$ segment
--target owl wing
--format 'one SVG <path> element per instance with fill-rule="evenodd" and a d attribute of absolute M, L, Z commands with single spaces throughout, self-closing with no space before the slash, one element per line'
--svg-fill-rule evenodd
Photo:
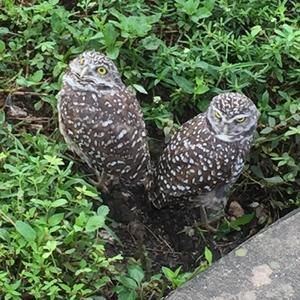
<path fill-rule="evenodd" d="M 77 114 L 78 118 L 82 120 L 88 116 L 88 119 L 85 120 L 86 127 L 84 130 L 85 135 L 89 137 L 92 145 L 85 150 L 88 154 L 95 164 L 111 173 L 122 174 L 130 177 L 136 175 L 136 179 L 146 172 L 150 159 L 148 148 L 146 141 L 146 131 L 140 107 L 137 101 L 131 94 L 124 91 L 118 91 L 114 94 L 97 95 L 97 101 L 87 105 Z"/>

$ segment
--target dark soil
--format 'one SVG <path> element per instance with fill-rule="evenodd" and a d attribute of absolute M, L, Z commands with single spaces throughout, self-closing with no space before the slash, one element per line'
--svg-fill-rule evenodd
<path fill-rule="evenodd" d="M 125 257 L 134 257 L 141 260 L 149 273 L 153 274 L 160 271 L 162 266 L 167 266 L 173 269 L 181 265 L 183 271 L 191 271 L 201 263 L 205 245 L 213 252 L 213 255 L 215 261 L 229 252 L 265 226 L 268 219 L 273 221 L 281 217 L 277 214 L 277 210 L 272 210 L 270 206 L 264 205 L 264 199 L 267 199 L 265 192 L 257 188 L 250 188 L 252 189 L 237 190 L 230 196 L 229 203 L 236 200 L 242 206 L 246 214 L 252 213 L 258 216 L 249 223 L 243 226 L 241 231 L 222 232 L 222 222 L 224 226 L 224 218 L 230 219 L 232 217 L 227 213 L 219 219 L 215 226 L 221 225 L 218 232 L 214 233 L 201 229 L 199 225 L 200 217 L 200 210 L 187 205 L 186 207 L 175 207 L 158 210 L 152 207 L 146 200 L 143 194 L 139 194 L 129 200 L 124 199 L 119 192 L 106 197 L 105 202 L 110 208 L 110 217 L 116 221 L 114 231 L 121 240 L 123 245 L 115 244 L 108 249 L 114 253 L 123 253 Z M 253 202 L 253 198 L 262 203 L 256 208 L 250 208 L 249 204 Z M 282 211 L 282 215 L 287 214 L 292 208 L 288 210 Z M 260 225 L 258 217 L 261 217 L 264 225 Z"/>
<path fill-rule="evenodd" d="M 104 197 L 104 201 L 110 208 L 110 217 L 117 222 L 113 226 L 113 230 L 122 242 L 122 245 L 116 243 L 108 248 L 113 253 L 123 253 L 125 257 L 134 257 L 141 260 L 149 273 L 154 273 L 159 272 L 162 266 L 167 266 L 173 269 L 179 266 L 185 271 L 190 271 L 199 265 L 203 259 L 202 256 L 206 245 L 213 253 L 214 261 L 230 251 L 252 235 L 260 228 L 255 220 L 243 227 L 243 231 L 235 231 L 226 235 L 222 238 L 216 239 L 220 234 L 209 232 L 201 228 L 199 224 L 200 218 L 200 209 L 192 208 L 189 204 L 185 207 L 175 207 L 158 210 L 153 207 L 146 201 L 145 196 L 141 193 L 134 196 L 129 199 L 125 199 L 119 191 Z M 223 218 L 221 218 L 215 226 L 223 222 Z M 249 208 L 245 207 L 246 212 L 250 212 Z"/>

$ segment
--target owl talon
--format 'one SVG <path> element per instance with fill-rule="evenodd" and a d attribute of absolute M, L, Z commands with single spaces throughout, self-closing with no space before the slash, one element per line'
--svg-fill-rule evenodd
<path fill-rule="evenodd" d="M 202 224 L 204 223 L 200 224 L 201 225 L 199 226 L 204 228 L 209 232 L 215 233 L 219 230 L 218 229 L 209 224 Z"/>
<path fill-rule="evenodd" d="M 200 207 L 200 224 L 197 224 L 201 227 L 204 227 L 207 231 L 215 233 L 219 230 L 211 225 L 210 224 L 210 223 L 214 223 L 216 220 L 214 219 L 210 221 L 208 219 L 207 214 L 205 209 L 201 204 Z"/>
<path fill-rule="evenodd" d="M 105 184 L 100 180 L 97 178 L 97 180 L 93 180 L 92 178 L 88 178 L 89 183 L 97 188 L 103 193 L 108 194 L 109 192 L 109 190 L 106 184 Z"/>

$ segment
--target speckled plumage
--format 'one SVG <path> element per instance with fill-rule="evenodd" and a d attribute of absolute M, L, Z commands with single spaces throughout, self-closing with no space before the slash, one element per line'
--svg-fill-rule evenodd
<path fill-rule="evenodd" d="M 140 106 L 136 98 L 122 82 L 115 64 L 102 54 L 95 52 L 85 52 L 70 62 L 70 68 L 63 78 L 63 87 L 58 96 L 59 128 L 69 147 L 87 163 L 90 167 L 94 169 L 101 181 L 102 186 L 106 187 L 112 184 L 120 183 L 130 187 L 142 185 L 147 186 L 149 181 L 150 171 L 150 157 L 146 137 L 146 131 Z"/>
<path fill-rule="evenodd" d="M 152 201 L 157 208 L 188 199 L 199 201 L 204 207 L 217 210 L 225 206 L 227 201 L 226 193 L 238 178 L 242 171 L 245 158 L 249 151 L 259 113 L 251 100 L 242 94 L 236 93 L 225 93 L 213 98 L 207 111 L 198 115 L 184 124 L 180 130 L 172 137 L 159 160 L 156 172 L 156 182 L 154 195 Z"/>

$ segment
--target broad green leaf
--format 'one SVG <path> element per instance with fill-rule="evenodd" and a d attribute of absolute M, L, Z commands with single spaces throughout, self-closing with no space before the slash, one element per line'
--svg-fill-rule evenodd
<path fill-rule="evenodd" d="M 65 199 L 58 199 L 51 203 L 51 207 L 56 208 L 54 207 L 59 207 L 63 206 L 69 202 Z"/>
<path fill-rule="evenodd" d="M 196 14 L 191 17 L 192 21 L 197 22 L 200 20 L 198 19 L 202 19 L 210 17 L 212 15 L 212 11 L 209 9 L 205 7 L 202 7 L 198 9 Z"/>
<path fill-rule="evenodd" d="M 62 71 L 66 69 L 67 66 L 68 65 L 62 62 L 58 61 L 56 65 L 53 70 L 53 76 L 55 77 L 59 76 Z"/>
<path fill-rule="evenodd" d="M 213 255 L 211 251 L 208 247 L 205 247 L 204 254 L 204 256 L 207 261 L 209 265 L 210 266 L 211 266 L 213 257 Z"/>
<path fill-rule="evenodd" d="M 134 290 L 132 291 L 123 291 L 119 293 L 118 294 L 118 300 L 137 300 L 137 295 L 135 291 Z"/>
<path fill-rule="evenodd" d="M 195 66 L 205 71 L 214 77 L 214 78 L 218 78 L 218 74 L 220 67 L 206 63 L 205 61 L 196 61 Z"/>
<path fill-rule="evenodd" d="M 103 227 L 105 223 L 105 217 L 101 215 L 96 215 L 91 217 L 90 217 L 87 222 L 86 227 L 85 227 L 87 232 L 91 232 Z"/>
<path fill-rule="evenodd" d="M 120 276 L 118 277 L 118 281 L 123 285 L 131 290 L 134 290 L 139 287 L 138 286 L 135 280 L 132 279 L 124 275 L 125 276 Z"/>
<path fill-rule="evenodd" d="M 4 241 L 8 241 L 10 240 L 10 236 L 8 231 L 6 229 L 0 228 L 0 239 L 2 239 Z"/>
<path fill-rule="evenodd" d="M 22 221 L 18 221 L 15 223 L 15 227 L 18 233 L 20 233 L 28 242 L 33 241 L 36 239 L 36 233 L 34 229 L 27 223 Z"/>
<path fill-rule="evenodd" d="M 76 190 L 86 196 L 90 197 L 94 197 L 94 198 L 98 196 L 98 194 L 93 192 L 94 191 L 88 190 L 88 189 L 86 185 L 81 186 L 83 187 L 75 187 Z"/>
<path fill-rule="evenodd" d="M 281 184 L 285 181 L 279 176 L 272 176 L 274 177 L 264 178 L 263 178 L 267 183 L 276 185 L 277 184 Z"/>
<path fill-rule="evenodd" d="M 273 131 L 273 128 L 269 127 L 268 127 L 264 128 L 264 129 L 260 131 L 260 134 L 268 134 Z"/>
<path fill-rule="evenodd" d="M 67 21 L 67 19 L 63 20 L 60 15 L 56 12 L 52 14 L 51 21 L 51 26 L 53 31 L 59 33 L 61 33 L 65 28 L 65 21 Z"/>
<path fill-rule="evenodd" d="M 43 248 L 51 252 L 52 252 L 56 249 L 57 245 L 57 241 L 53 240 L 49 240 Z"/>
<path fill-rule="evenodd" d="M 5 49 L 6 47 L 4 42 L 0 40 L 0 53 L 5 51 Z"/>
<path fill-rule="evenodd" d="M 245 225 L 249 223 L 253 220 L 254 216 L 254 214 L 252 213 L 250 214 L 244 214 L 244 215 L 240 217 L 235 220 L 231 221 L 231 223 L 234 223 L 239 226 L 240 225 Z"/>
<path fill-rule="evenodd" d="M 5 112 L 2 110 L 0 110 L 0 124 L 3 124 L 5 121 Z"/>
<path fill-rule="evenodd" d="M 289 130 L 283 135 L 287 136 L 296 135 L 300 135 L 300 125 L 296 126 L 298 127 L 289 127 Z"/>
<path fill-rule="evenodd" d="M 108 276 L 103 276 L 102 274 L 101 278 L 97 279 L 95 282 L 95 286 L 98 290 L 99 289 L 103 286 L 104 286 L 108 283 L 111 282 L 111 278 Z M 94 300 L 107 300 L 103 297 L 101 296 L 97 296 L 92 299 Z"/>
<path fill-rule="evenodd" d="M 173 78 L 174 80 L 181 89 L 185 92 L 189 94 L 193 94 L 194 90 L 194 84 L 189 80 L 184 77 L 176 75 L 173 75 Z"/>
<path fill-rule="evenodd" d="M 143 86 L 137 84 L 133 84 L 133 87 L 139 92 L 144 94 L 148 94 L 146 90 L 145 90 Z"/>
<path fill-rule="evenodd" d="M 43 71 L 41 70 L 36 71 L 33 75 L 31 75 L 28 79 L 28 81 L 31 81 L 36 83 L 41 81 L 43 77 Z"/>
<path fill-rule="evenodd" d="M 262 170 L 260 166 L 258 166 L 254 165 L 250 167 L 251 171 L 259 178 L 263 178 L 265 177 Z"/>
<path fill-rule="evenodd" d="M 109 211 L 109 207 L 105 205 L 101 205 L 97 210 L 97 215 L 102 215 L 100 216 L 106 217 L 108 215 Z"/>
<path fill-rule="evenodd" d="M 179 266 L 175 271 L 174 273 L 176 277 L 180 274 L 181 268 L 181 266 Z"/>
<path fill-rule="evenodd" d="M 128 267 L 128 273 L 130 277 L 136 281 L 138 285 L 140 285 L 145 276 L 144 272 L 140 266 L 136 265 L 131 265 L 129 266 Z"/>
<path fill-rule="evenodd" d="M 197 86 L 197 88 L 195 88 L 195 95 L 200 95 L 205 93 L 209 91 L 209 88 L 208 87 L 203 85 L 204 86 Z"/>
<path fill-rule="evenodd" d="M 5 27 L 0 27 L 0 36 L 4 35 L 10 32 L 9 28 Z"/>
<path fill-rule="evenodd" d="M 251 28 L 251 36 L 255 37 L 257 35 L 262 31 L 262 29 L 260 25 L 257 25 Z"/>
<path fill-rule="evenodd" d="M 55 226 L 60 223 L 63 219 L 64 217 L 64 213 L 56 213 L 58 214 L 51 215 L 48 220 L 48 224 L 51 226 Z"/>
<path fill-rule="evenodd" d="M 96 197 L 99 195 L 90 190 L 86 190 L 82 193 L 86 196 L 91 197 Z"/>
<path fill-rule="evenodd" d="M 165 267 L 163 265 L 162 270 L 163 274 L 165 275 L 168 280 L 172 281 L 172 280 L 175 276 L 174 272 L 170 269 L 171 268 Z"/>
<path fill-rule="evenodd" d="M 146 50 L 157 50 L 158 48 L 162 43 L 162 41 L 158 38 L 155 36 L 151 35 L 143 39 L 142 42 L 143 45 Z"/>
<path fill-rule="evenodd" d="M 193 15 L 198 11 L 198 9 L 200 2 L 199 0 L 176 0 L 176 6 L 181 10 L 188 15 L 192 16 Z"/>
<path fill-rule="evenodd" d="M 106 49 L 106 53 L 109 58 L 114 60 L 115 59 L 117 58 L 119 54 L 120 48 L 113 46 L 111 46 Z"/>
<path fill-rule="evenodd" d="M 270 127 L 274 127 L 276 125 L 276 121 L 275 118 L 271 117 L 268 117 L 268 122 Z"/>
<path fill-rule="evenodd" d="M 116 41 L 119 34 L 115 28 L 115 26 L 111 23 L 106 23 L 104 27 L 102 33 L 103 33 L 103 37 L 106 47 L 110 47 L 114 45 Z"/>
<path fill-rule="evenodd" d="M 141 15 L 139 16 L 125 16 L 114 10 L 114 14 L 119 20 L 119 22 L 113 21 L 110 22 L 120 29 L 121 29 L 121 36 L 125 38 L 137 36 L 135 37 L 143 37 L 150 31 L 152 27 L 151 25 L 159 20 L 162 14 L 158 14 L 150 16 Z"/>
<path fill-rule="evenodd" d="M 44 155 L 44 157 L 50 164 L 55 166 L 64 165 L 64 163 L 62 159 L 63 158 L 60 158 L 55 155 L 54 156 Z"/>
<path fill-rule="evenodd" d="M 41 49 L 43 53 L 44 52 L 49 51 L 49 52 L 53 51 L 55 46 L 56 46 L 56 43 L 54 42 L 47 41 L 45 42 L 40 43 L 37 47 L 36 45 L 36 49 Z"/>
<path fill-rule="evenodd" d="M 27 81 L 24 77 L 20 76 L 20 77 L 16 79 L 16 81 L 17 85 L 22 86 L 28 87 L 34 84 L 33 82 Z"/>

